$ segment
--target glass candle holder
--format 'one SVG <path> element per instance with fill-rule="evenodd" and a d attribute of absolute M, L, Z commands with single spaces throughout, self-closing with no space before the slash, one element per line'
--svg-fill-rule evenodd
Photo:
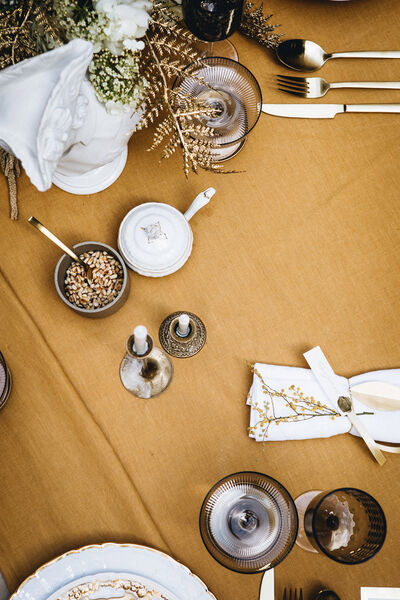
<path fill-rule="evenodd" d="M 120 365 L 120 378 L 123 385 L 130 393 L 139 398 L 151 398 L 160 394 L 169 386 L 173 376 L 173 367 L 169 358 L 165 352 L 154 345 L 154 340 L 147 332 L 146 327 L 140 326 L 135 329 L 134 334 L 127 339 L 126 353 Z M 139 337 L 138 329 L 143 329 L 145 338 L 143 339 Z"/>

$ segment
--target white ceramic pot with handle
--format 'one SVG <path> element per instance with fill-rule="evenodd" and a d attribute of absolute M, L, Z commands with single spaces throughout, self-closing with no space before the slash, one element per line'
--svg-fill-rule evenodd
<path fill-rule="evenodd" d="M 193 243 L 193 234 L 189 221 L 199 209 L 207 204 L 216 191 L 211 187 L 198 195 L 184 214 L 168 204 L 156 202 L 145 203 L 137 206 L 127 213 L 120 225 L 118 237 L 118 246 L 121 254 L 128 267 L 142 275 L 152 277 L 162 277 L 173 273 L 182 267 L 190 256 Z"/>

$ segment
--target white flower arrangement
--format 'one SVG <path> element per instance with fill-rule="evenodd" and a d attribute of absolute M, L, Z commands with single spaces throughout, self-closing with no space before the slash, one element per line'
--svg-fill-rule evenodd
<path fill-rule="evenodd" d="M 60 25 L 64 29 L 67 39 L 82 38 L 92 42 L 94 47 L 94 56 L 89 68 L 89 77 L 99 101 L 105 104 L 106 110 L 112 114 L 118 114 L 122 112 L 131 112 L 137 108 L 146 91 L 147 82 L 139 73 L 139 51 L 145 47 L 142 39 L 146 32 L 149 23 L 152 4 L 151 0 L 54 0 L 54 6 Z"/>
<path fill-rule="evenodd" d="M 152 4 L 149 0 L 97 0 L 93 5 L 98 14 L 104 14 L 109 23 L 103 29 L 105 37 L 102 38 L 103 47 L 108 48 L 114 55 L 120 55 L 126 50 L 136 51 L 144 49 L 144 43 L 140 40 L 145 34 L 148 26 Z"/>

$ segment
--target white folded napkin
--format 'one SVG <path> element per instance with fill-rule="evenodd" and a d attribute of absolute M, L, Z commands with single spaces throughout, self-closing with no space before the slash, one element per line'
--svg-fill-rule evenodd
<path fill-rule="evenodd" d="M 249 435 L 257 441 L 277 441 L 328 437 L 348 432 L 358 436 L 358 432 L 354 429 L 346 416 L 339 414 L 332 405 L 310 369 L 255 363 L 253 381 L 246 403 L 251 407 Z M 359 416 L 374 440 L 392 443 L 400 443 L 400 411 L 384 411 L 366 406 L 353 397 L 353 405 L 356 413 L 370 413 Z M 352 387 L 365 382 L 384 382 L 400 387 L 400 369 L 392 369 L 369 372 L 348 379 L 336 375 L 343 385 Z"/>

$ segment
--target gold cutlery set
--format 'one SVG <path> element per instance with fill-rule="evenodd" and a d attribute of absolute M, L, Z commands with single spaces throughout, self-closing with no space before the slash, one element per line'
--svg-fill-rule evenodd
<path fill-rule="evenodd" d="M 310 72 L 321 68 L 327 60 L 338 58 L 354 58 L 393 59 L 400 58 L 400 51 L 372 51 L 327 53 L 320 46 L 308 40 L 296 39 L 282 41 L 277 47 L 276 52 L 277 59 L 285 66 L 298 71 Z M 268 114 L 276 116 L 304 118 L 334 118 L 338 113 L 351 112 L 363 112 L 400 113 L 400 104 L 394 103 L 387 104 L 317 104 L 313 105 L 297 104 L 262 104 L 262 111 Z M 310 99 L 321 98 L 331 89 L 346 88 L 377 89 L 400 89 L 400 82 L 385 81 L 377 82 L 368 81 L 360 82 L 334 82 L 328 83 L 325 79 L 318 77 L 294 77 L 282 75 L 277 75 L 277 84 L 280 91 L 299 97 Z"/>

